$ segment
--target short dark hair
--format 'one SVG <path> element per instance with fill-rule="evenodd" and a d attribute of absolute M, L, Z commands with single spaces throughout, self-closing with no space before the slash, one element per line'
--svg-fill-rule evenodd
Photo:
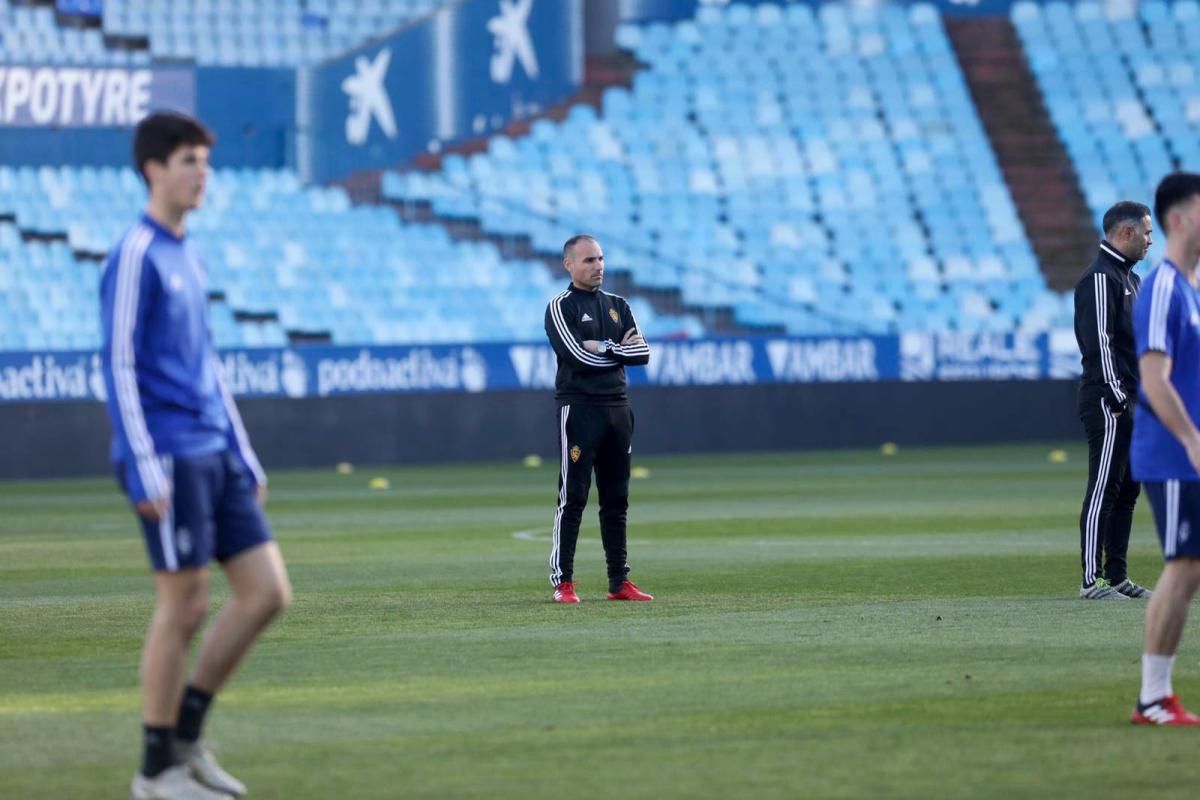
<path fill-rule="evenodd" d="M 201 122 L 190 116 L 177 112 L 155 112 L 142 119 L 136 127 L 133 142 L 133 159 L 135 168 L 145 183 L 149 183 L 145 170 L 146 162 L 153 160 L 165 164 L 176 148 L 187 145 L 202 145 L 212 147 L 216 138 Z"/>
<path fill-rule="evenodd" d="M 1169 234 L 1167 216 L 1172 209 L 1200 193 L 1200 174 L 1187 172 L 1175 172 L 1164 177 L 1157 187 L 1155 195 L 1155 215 L 1164 234 Z"/>
<path fill-rule="evenodd" d="M 1146 205 L 1132 201 L 1119 201 L 1110 208 L 1104 215 L 1102 221 L 1103 232 L 1107 236 L 1125 224 L 1140 224 L 1144 217 L 1150 216 L 1151 212 Z"/>
<path fill-rule="evenodd" d="M 571 256 L 574 246 L 579 242 L 583 240 L 597 241 L 594 237 L 588 234 L 576 234 L 568 239 L 563 246 L 563 255 L 564 259 Z"/>

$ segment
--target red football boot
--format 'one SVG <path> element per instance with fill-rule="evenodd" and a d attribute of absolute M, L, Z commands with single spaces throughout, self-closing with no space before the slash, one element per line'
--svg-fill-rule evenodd
<path fill-rule="evenodd" d="M 576 604 L 581 602 L 575 591 L 573 582 L 567 581 L 562 581 L 555 588 L 552 600 L 556 603 L 563 603 Z"/>
<path fill-rule="evenodd" d="M 609 592 L 607 596 L 609 600 L 644 601 L 650 601 L 654 599 L 653 596 L 640 590 L 635 584 L 627 580 L 622 583 L 619 592 Z"/>
<path fill-rule="evenodd" d="M 1131 722 L 1136 725 L 1178 726 L 1183 727 L 1200 726 L 1200 718 L 1183 707 L 1177 695 L 1171 695 L 1158 701 L 1146 705 L 1138 704 L 1132 713 Z"/>

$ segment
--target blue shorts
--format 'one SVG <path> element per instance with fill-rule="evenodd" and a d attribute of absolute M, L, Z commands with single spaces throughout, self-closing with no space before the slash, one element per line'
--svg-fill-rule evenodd
<path fill-rule="evenodd" d="M 221 563 L 242 552 L 272 539 L 268 524 L 257 499 L 252 475 L 237 456 L 229 450 L 214 454 L 192 457 L 164 457 L 164 468 L 173 487 L 171 507 L 165 519 L 157 523 L 140 518 L 149 558 L 154 571 L 174 571 L 205 566 L 214 559 Z M 126 470 L 137 468 L 131 464 L 117 464 L 117 473 L 123 489 L 130 485 Z"/>
<path fill-rule="evenodd" d="M 1164 556 L 1167 561 L 1177 558 L 1200 558 L 1200 481 L 1190 480 L 1143 482 L 1151 506 Z"/>

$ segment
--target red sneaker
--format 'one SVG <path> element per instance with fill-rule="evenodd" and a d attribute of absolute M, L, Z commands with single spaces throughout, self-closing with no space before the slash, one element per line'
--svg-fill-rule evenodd
<path fill-rule="evenodd" d="M 581 602 L 575 591 L 573 582 L 567 581 L 562 581 L 555 588 L 553 596 L 553 601 L 557 603 L 567 603 L 576 604 Z"/>
<path fill-rule="evenodd" d="M 1200 718 L 1193 714 L 1183 707 L 1177 695 L 1171 695 L 1158 701 L 1146 705 L 1138 704 L 1132 713 L 1131 722 L 1136 725 L 1181 726 L 1200 726 Z"/>
<path fill-rule="evenodd" d="M 609 600 L 646 601 L 654 600 L 653 596 L 640 590 L 635 584 L 627 580 L 622 583 L 621 588 L 618 592 L 609 592 L 607 596 Z"/>

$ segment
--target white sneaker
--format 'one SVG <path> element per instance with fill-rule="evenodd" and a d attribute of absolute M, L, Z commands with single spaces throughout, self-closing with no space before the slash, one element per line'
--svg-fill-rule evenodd
<path fill-rule="evenodd" d="M 203 741 L 185 745 L 178 742 L 176 749 L 176 757 L 186 768 L 193 780 L 210 789 L 227 795 L 240 796 L 246 794 L 246 788 L 244 784 L 232 776 L 220 766 L 209 747 Z"/>
<path fill-rule="evenodd" d="M 1126 578 L 1123 582 L 1112 587 L 1115 591 L 1127 597 L 1135 599 L 1148 599 L 1154 594 L 1151 590 L 1141 586 Z"/>
<path fill-rule="evenodd" d="M 1119 591 L 1103 578 L 1097 578 L 1094 584 L 1090 586 L 1081 586 L 1079 593 L 1080 599 L 1095 600 L 1126 600 L 1130 599 L 1127 595 Z"/>
<path fill-rule="evenodd" d="M 184 765 L 178 765 L 165 770 L 153 778 L 148 778 L 139 771 L 133 779 L 130 790 L 130 800 L 228 800 L 229 795 L 209 789 L 193 780 Z"/>

